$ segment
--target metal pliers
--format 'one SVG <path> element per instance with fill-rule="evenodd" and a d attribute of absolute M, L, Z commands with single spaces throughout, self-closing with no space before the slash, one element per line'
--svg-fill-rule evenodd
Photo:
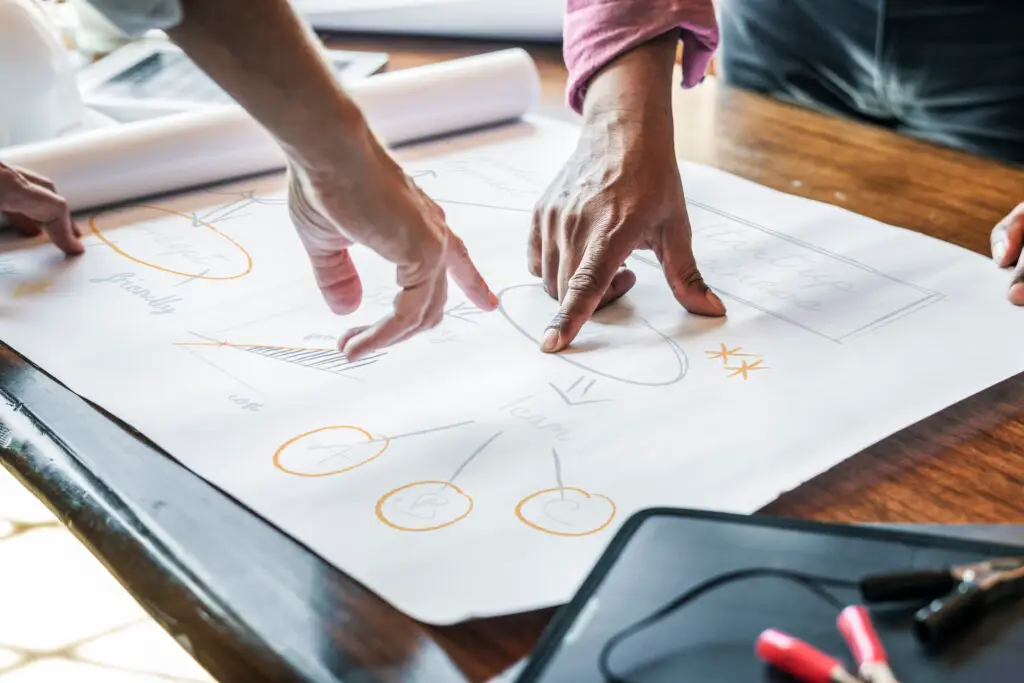
<path fill-rule="evenodd" d="M 917 611 L 914 617 L 914 631 L 918 641 L 927 646 L 940 645 L 957 631 L 981 618 L 989 605 L 1000 601 L 1024 596 L 1024 556 L 990 559 L 975 563 L 930 570 L 917 570 L 869 575 L 861 578 L 859 588 L 864 601 L 870 603 L 918 600 L 929 600 L 928 604 Z"/>

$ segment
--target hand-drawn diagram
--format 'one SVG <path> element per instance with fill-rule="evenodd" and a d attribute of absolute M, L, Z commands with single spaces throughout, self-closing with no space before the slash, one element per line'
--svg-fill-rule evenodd
<path fill-rule="evenodd" d="M 391 443 L 387 437 L 376 439 L 362 427 L 347 425 L 323 427 L 306 432 L 290 439 L 281 445 L 273 454 L 273 465 L 282 472 L 299 477 L 316 478 L 340 474 L 360 467 L 382 455 Z"/>
<path fill-rule="evenodd" d="M 463 462 L 447 480 L 430 480 L 413 482 L 389 491 L 378 500 L 375 509 L 376 516 L 384 524 L 396 530 L 408 532 L 420 532 L 433 531 L 451 526 L 464 519 L 472 512 L 474 504 L 472 498 L 454 483 L 457 478 L 475 458 L 503 434 L 499 431 L 490 437 Z"/>
<path fill-rule="evenodd" d="M 900 279 L 850 258 L 688 197 L 687 203 L 692 229 L 694 253 L 698 254 L 701 271 L 716 293 L 820 337 L 841 344 L 847 340 L 886 325 L 944 299 L 943 294 Z M 633 252 L 630 260 L 661 270 L 660 264 L 649 256 Z M 842 315 L 828 314 L 841 309 Z"/>
<path fill-rule="evenodd" d="M 595 315 L 582 330 L 574 346 L 554 356 L 585 371 L 622 383 L 644 386 L 667 386 L 682 381 L 688 369 L 688 358 L 684 351 L 670 338 L 660 332 L 642 318 L 634 317 L 625 321 L 616 321 L 613 305 Z M 539 346 L 539 338 L 535 335 L 543 332 L 557 305 L 545 292 L 542 284 L 530 284 L 510 286 L 498 294 L 501 312 L 515 330 Z M 630 368 L 628 376 L 621 368 Z"/>
<path fill-rule="evenodd" d="M 515 515 L 521 522 L 538 531 L 557 536 L 572 537 L 588 536 L 600 532 L 611 524 L 616 514 L 616 507 L 613 501 L 605 495 L 588 492 L 582 488 L 565 486 L 562 479 L 561 463 L 557 451 L 551 448 L 557 487 L 545 489 L 534 493 L 521 500 L 515 509 Z"/>
<path fill-rule="evenodd" d="M 288 201 L 286 197 L 278 196 L 257 196 L 256 190 L 248 190 L 237 192 L 213 189 L 206 189 L 208 194 L 232 197 L 232 201 L 225 205 L 219 206 L 201 215 L 196 212 L 191 212 L 194 227 L 200 227 L 202 221 L 221 224 L 226 221 L 246 217 L 244 210 L 253 206 L 277 206 L 282 207 L 287 206 Z"/>
<path fill-rule="evenodd" d="M 372 365 L 385 355 L 385 352 L 372 353 L 356 361 L 352 361 L 336 348 L 266 345 L 244 344 L 217 340 L 194 333 L 190 333 L 204 341 L 186 342 L 174 342 L 175 347 L 202 347 L 220 349 L 229 349 L 249 353 L 272 360 L 333 374 L 351 379 L 359 379 L 345 373 Z"/>
<path fill-rule="evenodd" d="M 87 221 L 92 234 L 121 257 L 136 264 L 165 273 L 194 280 L 211 281 L 227 281 L 236 280 L 249 274 L 253 267 L 252 258 L 244 247 L 210 223 L 197 217 L 158 206 L 142 205 L 133 207 L 132 211 L 146 216 L 135 221 L 133 226 L 114 229 L 105 226 L 108 214 L 101 213 L 93 216 Z"/>
<path fill-rule="evenodd" d="M 726 343 L 720 343 L 720 349 L 713 351 L 704 351 L 711 360 L 721 359 L 723 369 L 731 372 L 726 377 L 742 377 L 743 380 L 748 380 L 750 372 L 770 369 L 764 365 L 764 359 L 758 354 L 744 352 L 742 347 L 729 348 Z M 737 358 L 741 361 L 739 366 L 729 364 L 729 358 Z M 750 362 L 746 358 L 757 358 L 758 360 Z"/>
<path fill-rule="evenodd" d="M 587 398 L 590 391 L 596 383 L 597 379 L 591 379 L 585 382 L 586 376 L 581 375 L 565 388 L 561 388 L 553 382 L 549 382 L 549 385 L 559 398 L 568 406 L 579 406 L 591 404 L 606 403 L 612 399 Z"/>
<path fill-rule="evenodd" d="M 531 169 L 515 167 L 507 158 L 484 158 L 474 157 L 472 161 L 467 161 L 454 156 L 434 163 L 430 168 L 412 169 L 407 172 L 434 201 L 443 204 L 450 204 L 515 212 L 530 213 L 538 197 L 547 185 L 549 179 L 539 177 Z M 443 187 L 450 188 L 454 182 L 459 188 L 462 196 L 475 198 L 475 202 L 445 197 L 435 190 L 439 180 L 444 180 Z"/>
<path fill-rule="evenodd" d="M 324 477 L 344 473 L 366 464 L 380 456 L 397 440 L 448 430 L 472 424 L 472 420 L 390 436 L 374 436 L 363 428 L 350 425 L 326 426 L 306 432 L 290 439 L 280 446 L 273 455 L 273 465 L 283 473 L 303 477 Z"/>

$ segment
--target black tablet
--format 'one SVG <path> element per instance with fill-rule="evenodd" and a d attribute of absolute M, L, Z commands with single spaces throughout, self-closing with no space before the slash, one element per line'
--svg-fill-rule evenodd
<path fill-rule="evenodd" d="M 763 630 L 776 627 L 843 661 L 852 670 L 854 661 L 836 625 L 838 609 L 802 585 L 765 575 L 719 586 L 619 643 L 607 654 L 612 679 L 603 676 L 597 663 L 603 647 L 615 636 L 701 582 L 728 572 L 754 568 L 780 568 L 854 582 L 866 574 L 913 568 L 934 568 L 1008 555 L 1024 555 L 1024 546 L 990 543 L 878 528 L 826 524 L 757 516 L 742 516 L 686 510 L 654 509 L 637 513 L 620 530 L 575 598 L 556 615 L 516 682 L 521 683 L 569 683 L 613 680 L 634 683 L 711 683 L 791 681 L 755 656 L 754 642 Z M 912 635 L 913 615 L 920 603 L 873 607 L 874 621 L 900 683 L 943 681 L 970 683 L 1019 680 L 1024 673 L 1024 601 L 1010 601 L 992 609 L 979 624 L 938 650 L 925 648 Z M 860 603 L 859 591 L 855 587 L 828 589 L 843 605 Z"/>

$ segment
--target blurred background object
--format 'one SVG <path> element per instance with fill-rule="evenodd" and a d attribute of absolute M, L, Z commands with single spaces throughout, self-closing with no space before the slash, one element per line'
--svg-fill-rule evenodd
<path fill-rule="evenodd" d="M 65 37 L 43 5 L 35 0 L 0 0 L 0 120 L 0 147 L 34 142 L 72 133 L 85 125 L 85 111 L 76 83 L 76 71 Z"/>
<path fill-rule="evenodd" d="M 561 42 L 565 0 L 292 0 L 294 6 L 317 30 L 362 33 L 461 38 L 518 40 L 536 42 Z"/>

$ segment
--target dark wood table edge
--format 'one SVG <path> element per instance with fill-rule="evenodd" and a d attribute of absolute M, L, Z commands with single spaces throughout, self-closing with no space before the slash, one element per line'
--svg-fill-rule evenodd
<path fill-rule="evenodd" d="M 0 448 L 0 463 L 47 507 L 58 519 L 107 569 L 160 625 L 213 676 L 219 680 L 218 671 L 225 666 L 223 650 L 210 657 L 202 645 L 219 640 L 215 624 L 229 621 L 235 630 L 237 651 L 229 666 L 232 671 L 242 668 L 252 668 L 252 681 L 271 674 L 267 680 L 302 681 L 269 642 L 261 638 L 212 593 L 204 588 L 203 583 L 175 553 L 152 532 L 152 521 L 148 522 L 91 471 L 61 437 L 40 420 L 28 404 L 0 391 L 0 400 L 6 399 L 13 409 L 28 417 L 54 447 L 46 452 L 30 441 L 17 449 Z M 129 565 L 159 580 L 159 597 L 151 600 L 152 591 L 140 591 L 136 581 L 121 569 Z M 177 625 L 194 621 L 199 627 L 183 631 Z M 106 558 L 117 555 L 117 564 L 110 563 Z"/>

